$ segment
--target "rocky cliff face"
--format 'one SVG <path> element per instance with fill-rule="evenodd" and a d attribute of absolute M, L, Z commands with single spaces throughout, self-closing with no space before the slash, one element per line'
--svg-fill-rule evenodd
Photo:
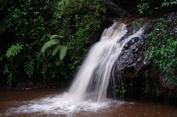
<path fill-rule="evenodd" d="M 153 19 L 143 18 L 139 21 L 144 23 L 146 26 L 143 36 L 140 38 L 136 37 L 131 39 L 124 47 L 114 66 L 114 78 L 117 79 L 121 79 L 125 81 L 129 79 L 138 79 L 145 82 L 149 82 L 148 90 L 146 90 L 146 94 L 152 95 L 154 90 L 156 93 L 156 97 L 160 96 L 162 94 L 168 96 L 170 91 L 172 93 L 169 95 L 175 95 L 175 90 L 176 88 L 173 81 L 171 80 L 170 82 L 166 82 L 165 79 L 167 75 L 155 67 L 155 66 L 152 60 L 148 59 L 146 59 L 144 55 L 147 48 L 145 45 L 146 40 L 146 36 L 152 31 L 154 25 L 157 21 L 159 19 Z M 122 22 L 126 21 L 128 31 L 125 36 L 120 40 L 122 40 L 127 37 L 128 37 L 137 31 L 141 27 L 135 26 L 137 27 L 132 27 L 133 22 L 131 18 L 130 21 L 127 17 L 126 20 L 120 19 Z M 175 13 L 174 13 L 163 16 L 167 19 L 174 17 Z M 93 37 L 97 37 L 98 38 L 99 37 L 96 32 Z M 111 20 L 108 20 L 110 25 Z M 139 88 L 143 88 L 140 85 Z M 92 43 L 93 41 L 94 43 L 93 38 L 92 38 Z"/>
<path fill-rule="evenodd" d="M 144 47 L 145 42 L 145 38 L 148 33 L 150 33 L 150 29 L 151 31 L 153 27 L 153 23 L 151 24 L 149 24 L 149 20 L 147 19 L 143 19 L 142 21 L 146 23 L 147 23 L 147 25 L 146 27 L 143 35 L 142 38 L 136 37 L 131 39 L 124 47 L 119 57 L 118 58 L 117 62 L 115 64 L 115 77 L 118 77 L 122 79 L 133 78 L 137 77 L 137 75 L 140 75 L 142 70 L 146 67 L 151 63 L 150 60 L 146 59 L 144 56 L 146 49 L 145 45 Z M 123 41 L 123 39 L 128 37 L 134 33 L 140 28 L 138 27 L 132 27 L 131 24 L 133 23 L 129 23 L 129 25 L 127 25 L 128 32 L 126 34 L 122 39 Z"/>

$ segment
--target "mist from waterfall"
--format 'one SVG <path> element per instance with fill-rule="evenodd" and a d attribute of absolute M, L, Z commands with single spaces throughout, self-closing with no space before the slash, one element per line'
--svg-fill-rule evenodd
<path fill-rule="evenodd" d="M 18 113 L 22 113 L 39 112 L 57 114 L 64 114 L 73 113 L 81 111 L 96 111 L 96 110 L 108 107 L 112 103 L 116 104 L 114 103 L 120 104 L 125 102 L 121 102 L 109 99 L 106 98 L 107 94 L 107 89 L 111 75 L 111 73 L 114 64 L 122 50 L 125 44 L 129 41 L 134 37 L 139 37 L 143 34 L 143 30 L 142 28 L 134 34 L 122 40 L 121 39 L 126 33 L 127 32 L 126 25 L 122 23 L 114 21 L 113 25 L 107 29 L 105 29 L 100 39 L 100 41 L 93 45 L 88 54 L 86 58 L 75 77 L 73 82 L 68 92 L 63 93 L 63 94 L 31 101 L 30 104 L 21 106 L 17 108 L 13 108 L 9 111 L 12 111 Z"/>

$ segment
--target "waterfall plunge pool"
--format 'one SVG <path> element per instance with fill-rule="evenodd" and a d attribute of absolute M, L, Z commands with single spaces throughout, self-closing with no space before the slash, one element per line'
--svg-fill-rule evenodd
<path fill-rule="evenodd" d="M 63 95 L 64 90 L 56 89 L 40 89 L 38 90 L 18 91 L 12 90 L 14 91 L 0 91 L 0 117 L 177 117 L 177 108 L 172 106 L 155 103 L 149 101 L 141 100 L 132 100 L 130 101 L 125 99 L 125 101 L 113 100 L 109 99 L 104 103 L 100 103 L 100 105 L 93 102 L 87 102 L 80 104 L 78 103 L 74 104 L 67 109 L 68 108 L 55 108 L 53 111 L 52 108 L 48 106 L 51 104 L 57 104 L 53 101 L 56 101 L 56 97 L 59 97 Z M 87 106 L 90 105 L 90 107 Z M 86 106 L 83 105 L 85 104 Z"/>

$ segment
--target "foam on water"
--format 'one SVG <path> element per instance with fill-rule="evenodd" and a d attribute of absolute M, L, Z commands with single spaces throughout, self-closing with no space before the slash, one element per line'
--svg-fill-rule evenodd
<path fill-rule="evenodd" d="M 27 105 L 23 105 L 21 106 L 16 108 L 12 108 L 7 111 L 6 115 L 14 114 L 16 113 L 20 114 L 27 113 L 33 113 L 50 114 L 66 114 L 66 115 L 80 112 L 81 111 L 86 111 L 95 112 L 102 109 L 108 108 L 112 105 L 110 104 L 119 105 L 125 103 L 124 101 L 117 101 L 109 99 L 107 99 L 101 102 L 95 102 L 92 100 L 91 99 L 80 102 L 76 102 L 73 99 L 68 97 L 70 95 L 68 93 L 64 93 L 64 94 L 52 96 L 51 97 L 49 96 L 45 98 L 38 99 L 31 101 L 27 101 L 23 102 Z M 67 97 L 69 98 L 63 98 L 66 97 Z"/>
<path fill-rule="evenodd" d="M 110 107 L 112 103 L 119 105 L 125 102 L 123 102 L 111 100 L 106 98 L 107 94 L 107 89 L 113 65 L 121 52 L 124 46 L 131 38 L 136 37 L 140 37 L 143 32 L 142 28 L 134 34 L 125 39 L 120 42 L 120 40 L 126 33 L 127 32 L 125 24 L 116 22 L 112 25 L 112 26 L 107 29 L 105 29 L 99 42 L 94 45 L 90 50 L 84 62 L 80 68 L 80 69 L 76 75 L 74 81 L 71 86 L 68 92 L 69 93 L 63 93 L 62 95 L 58 95 L 51 97 L 42 98 L 40 99 L 27 102 L 28 104 L 21 106 L 17 108 L 12 108 L 8 111 L 16 113 L 32 113 L 36 112 L 49 114 L 61 114 L 76 113 L 80 111 L 96 111 L 101 109 Z"/>

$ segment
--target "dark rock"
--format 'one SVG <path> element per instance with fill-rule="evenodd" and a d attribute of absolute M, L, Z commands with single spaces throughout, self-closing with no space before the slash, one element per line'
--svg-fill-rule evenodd
<path fill-rule="evenodd" d="M 173 79 L 172 81 L 172 79 L 168 82 L 164 80 L 167 78 L 167 75 L 161 71 L 154 73 L 155 71 L 155 67 L 153 61 L 151 60 L 146 59 L 144 55 L 147 48 L 145 45 L 144 46 L 147 35 L 148 34 L 150 34 L 152 30 L 154 25 L 157 21 L 159 19 L 154 19 L 150 21 L 151 20 L 145 19 L 140 20 L 146 25 L 143 35 L 141 38 L 137 37 L 133 38 L 126 44 L 125 45 L 114 66 L 115 66 L 114 71 L 113 69 L 114 73 L 116 79 L 120 79 L 127 80 L 125 79 L 139 78 L 136 76 L 138 76 L 142 75 L 144 71 L 148 71 L 148 77 L 149 79 L 153 79 L 160 84 L 160 85 L 163 89 L 164 92 L 162 93 L 170 91 L 172 92 L 175 88 L 175 84 Z M 128 37 L 137 31 L 138 31 L 139 27 L 132 27 L 130 22 L 127 26 L 128 31 L 121 40 L 121 41 Z M 175 17 L 176 15 L 176 13 L 172 13 L 165 16 L 166 19 L 170 19 Z M 165 95 L 169 95 L 168 93 Z"/>
<path fill-rule="evenodd" d="M 125 45 L 118 59 L 115 64 L 115 77 L 119 76 L 117 77 L 124 79 L 130 78 L 134 78 L 141 73 L 142 68 L 143 69 L 151 63 L 150 60 L 145 59 L 144 54 L 146 50 L 146 47 L 144 45 L 145 41 L 144 37 L 140 38 L 141 37 L 134 37 L 126 44 Z M 127 27 L 128 31 L 121 40 L 121 41 L 126 38 L 133 34 L 139 30 L 139 27 L 133 27 L 129 24 Z M 150 31 L 149 30 L 153 28 L 153 25 L 148 25 L 145 29 L 149 31 L 145 31 L 143 35 L 146 35 L 150 33 Z M 142 21 L 146 23 L 149 20 L 145 19 Z"/>
<path fill-rule="evenodd" d="M 107 10 L 109 13 L 119 17 L 128 16 L 130 16 L 128 12 L 127 12 L 121 8 L 119 7 L 114 3 L 110 0 L 103 0 L 105 4 L 105 6 Z"/>
<path fill-rule="evenodd" d="M 169 82 L 165 80 L 168 76 L 166 76 L 168 75 L 162 72 L 160 72 L 158 76 L 158 79 L 161 86 L 166 89 L 173 90 L 175 87 L 174 80 L 172 79 L 171 78 Z"/>
<path fill-rule="evenodd" d="M 28 85 L 33 85 L 34 84 L 33 81 L 27 81 Z"/>

